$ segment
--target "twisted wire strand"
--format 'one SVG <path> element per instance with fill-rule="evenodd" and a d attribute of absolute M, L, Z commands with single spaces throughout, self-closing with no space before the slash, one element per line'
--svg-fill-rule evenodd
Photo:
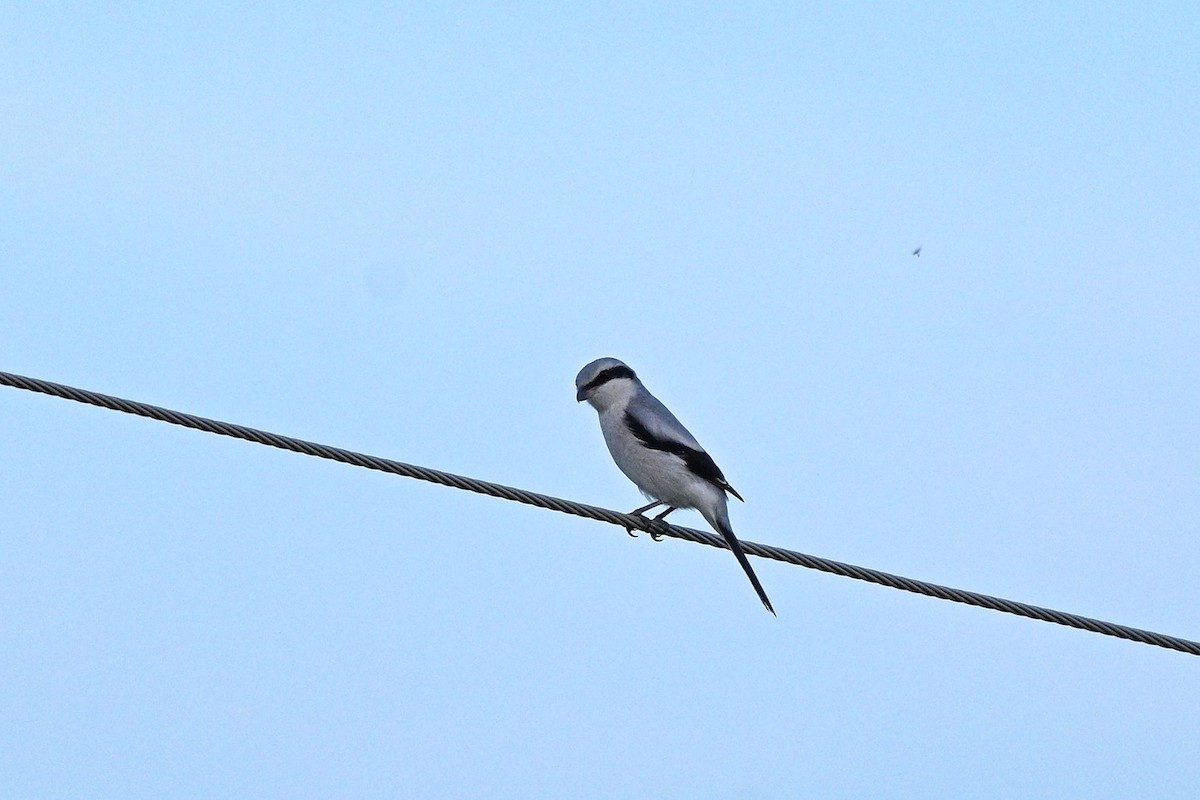
<path fill-rule="evenodd" d="M 715 534 L 517 488 L 330 446 L 33 378 L 0 371 L 0 385 L 40 393 L 329 460 L 403 476 L 634 529 L 727 550 L 724 540 Z M 1200 656 L 1199 642 L 965 590 L 935 584 L 773 546 L 742 540 L 744 551 L 754 555 L 917 594 L 1006 613 Z"/>

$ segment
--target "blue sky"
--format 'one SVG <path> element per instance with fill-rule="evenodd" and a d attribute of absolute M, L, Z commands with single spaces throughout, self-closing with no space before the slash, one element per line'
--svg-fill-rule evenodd
<path fill-rule="evenodd" d="M 1200 637 L 1200 424 L 1200 50 L 1200 15 L 1193 3 L 619 6 L 566 10 L 541 5 L 55 4 L 0 5 L 0 368 L 622 510 L 642 502 L 605 453 L 593 411 L 573 401 L 575 371 L 600 355 L 625 359 L 694 432 L 748 501 L 730 510 L 743 538 L 1196 639 Z M 673 541 L 656 544 L 603 525 L 6 389 L 0 391 L 0 795 L 8 797 L 1190 797 L 1200 779 L 1199 662 L 1188 656 L 754 560 L 780 617 L 766 615 L 729 553 Z"/>

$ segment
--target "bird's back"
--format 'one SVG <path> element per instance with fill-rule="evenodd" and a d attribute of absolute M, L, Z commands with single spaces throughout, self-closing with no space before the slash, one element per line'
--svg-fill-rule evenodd
<path fill-rule="evenodd" d="M 640 390 L 633 395 L 626 407 L 626 412 L 631 414 L 646 430 L 654 438 L 667 441 L 677 442 L 690 448 L 703 452 L 703 448 L 695 438 L 667 407 L 642 386 Z"/>

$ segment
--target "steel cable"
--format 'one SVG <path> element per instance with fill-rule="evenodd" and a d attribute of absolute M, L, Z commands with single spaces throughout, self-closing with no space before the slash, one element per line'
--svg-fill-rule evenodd
<path fill-rule="evenodd" d="M 0 384 L 118 411 L 303 454 L 443 485 L 613 524 L 623 528 L 640 530 L 719 548 L 728 548 L 718 535 L 530 491 L 325 445 L 38 379 L 0 372 Z M 1199 642 L 970 591 L 953 588 L 815 556 L 783 548 L 741 540 L 747 553 L 841 576 L 953 602 L 970 605 L 1200 656 Z"/>

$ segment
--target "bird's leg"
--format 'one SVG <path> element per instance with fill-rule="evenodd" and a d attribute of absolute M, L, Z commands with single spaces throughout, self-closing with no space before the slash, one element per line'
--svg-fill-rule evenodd
<path fill-rule="evenodd" d="M 665 517 L 677 509 L 676 507 L 670 506 L 667 509 L 653 518 L 653 522 L 659 522 L 664 521 Z M 663 534 L 656 534 L 650 531 L 651 539 L 657 542 L 663 538 Z"/>
<path fill-rule="evenodd" d="M 642 516 L 644 512 L 664 504 L 660 501 L 655 501 L 629 512 L 631 516 Z M 626 527 L 627 533 L 632 537 L 636 538 L 636 534 L 631 527 Z"/>

